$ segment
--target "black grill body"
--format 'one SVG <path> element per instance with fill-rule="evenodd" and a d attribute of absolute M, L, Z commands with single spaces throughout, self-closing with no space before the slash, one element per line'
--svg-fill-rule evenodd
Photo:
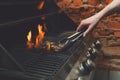
<path fill-rule="evenodd" d="M 39 11 L 35 8 L 38 4 L 40 2 L 36 0 L 33 4 L 30 0 L 30 2 L 26 3 L 25 4 L 23 0 L 18 3 L 14 1 L 10 2 L 12 4 L 0 4 L 1 11 L 2 9 L 4 13 L 0 13 L 1 16 L 2 14 L 4 18 L 3 22 L 1 19 L 0 26 L 0 79 L 7 80 L 65 80 L 66 76 L 68 75 L 74 64 L 78 58 L 78 57 L 84 53 L 85 49 L 84 39 L 82 38 L 74 43 L 71 47 L 63 52 L 60 52 L 56 53 L 52 51 L 50 52 L 46 52 L 34 49 L 30 50 L 26 48 L 26 36 L 28 31 L 31 30 L 36 34 L 38 34 L 34 32 L 37 32 L 36 28 L 38 24 L 46 24 L 49 31 L 46 34 L 46 36 L 51 36 L 57 40 L 57 36 L 59 36 L 61 32 L 62 33 L 71 30 L 75 30 L 77 26 L 64 12 L 59 12 L 60 10 L 55 3 L 51 0 L 45 0 L 45 5 L 43 9 L 44 10 Z M 42 20 L 42 17 L 45 17 L 45 20 Z M 1 2 L 5 3 L 4 1 Z M 8 11 L 11 10 L 10 12 Z"/>

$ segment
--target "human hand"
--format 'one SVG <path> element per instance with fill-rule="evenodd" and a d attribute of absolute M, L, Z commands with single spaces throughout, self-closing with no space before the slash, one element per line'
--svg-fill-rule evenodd
<path fill-rule="evenodd" d="M 80 31 L 83 27 L 87 27 L 87 28 L 83 34 L 84 37 L 94 28 L 99 21 L 100 20 L 97 15 L 93 15 L 95 16 L 92 16 L 86 19 L 82 20 L 78 27 L 77 27 L 76 31 Z"/>

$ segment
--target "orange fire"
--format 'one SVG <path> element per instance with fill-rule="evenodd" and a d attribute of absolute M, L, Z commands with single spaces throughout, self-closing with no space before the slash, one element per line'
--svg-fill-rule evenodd
<path fill-rule="evenodd" d="M 39 3 L 41 4 L 38 5 L 38 10 L 44 9 L 43 8 L 45 2 L 43 1 Z"/>
<path fill-rule="evenodd" d="M 29 31 L 27 37 L 27 43 L 26 43 L 29 49 L 30 48 L 34 48 L 32 47 L 37 48 L 44 49 L 50 51 L 51 46 L 50 43 L 51 42 L 45 41 L 47 42 L 44 41 L 46 43 L 43 44 L 43 40 L 45 35 L 45 31 L 47 31 L 47 28 L 45 24 L 43 25 L 45 26 L 43 26 L 39 24 L 38 27 L 38 33 L 35 40 L 35 43 L 32 42 L 32 31 Z M 44 30 L 43 31 L 43 29 L 44 29 Z"/>
<path fill-rule="evenodd" d="M 36 45 L 34 46 L 38 47 L 42 47 L 42 41 L 44 37 L 45 33 L 45 32 L 42 31 L 42 27 L 39 23 L 38 28 L 38 32 L 39 32 L 36 38 Z"/>
<path fill-rule="evenodd" d="M 33 32 L 29 31 L 27 37 L 27 44 L 28 48 L 32 48 L 34 44 L 32 42 L 32 33 Z"/>

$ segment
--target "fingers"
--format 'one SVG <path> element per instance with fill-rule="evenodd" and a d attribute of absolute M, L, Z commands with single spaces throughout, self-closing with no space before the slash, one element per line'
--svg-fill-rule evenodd
<path fill-rule="evenodd" d="M 81 25 L 79 25 L 76 30 L 77 32 L 81 29 Z"/>
<path fill-rule="evenodd" d="M 76 30 L 77 32 L 81 30 L 83 26 L 83 24 L 81 22 L 80 24 L 77 28 Z"/>
<path fill-rule="evenodd" d="M 86 31 L 83 33 L 83 37 L 87 37 L 86 36 L 92 29 L 94 25 L 95 24 L 91 24 L 85 21 L 82 21 L 79 26 L 78 26 L 76 30 L 77 32 L 81 30 L 83 27 L 87 27 Z"/>
<path fill-rule="evenodd" d="M 93 26 L 91 25 L 89 25 L 87 29 L 83 34 L 83 37 L 87 37 L 85 36 L 91 31 Z"/>

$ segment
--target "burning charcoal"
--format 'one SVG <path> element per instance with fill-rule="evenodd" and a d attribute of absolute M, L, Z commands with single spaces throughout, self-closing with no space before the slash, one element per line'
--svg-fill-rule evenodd
<path fill-rule="evenodd" d="M 52 49 L 56 52 L 60 51 L 64 46 L 64 44 L 57 43 L 53 43 L 51 46 Z"/>
<path fill-rule="evenodd" d="M 64 44 L 59 44 L 59 47 L 62 47 L 60 48 L 64 47 Z"/>
<path fill-rule="evenodd" d="M 52 47 L 55 52 L 58 52 L 60 48 L 61 47 L 55 45 Z"/>
<path fill-rule="evenodd" d="M 51 47 L 51 45 L 49 41 L 45 41 L 42 46 L 42 49 L 46 51 L 50 51 Z"/>

